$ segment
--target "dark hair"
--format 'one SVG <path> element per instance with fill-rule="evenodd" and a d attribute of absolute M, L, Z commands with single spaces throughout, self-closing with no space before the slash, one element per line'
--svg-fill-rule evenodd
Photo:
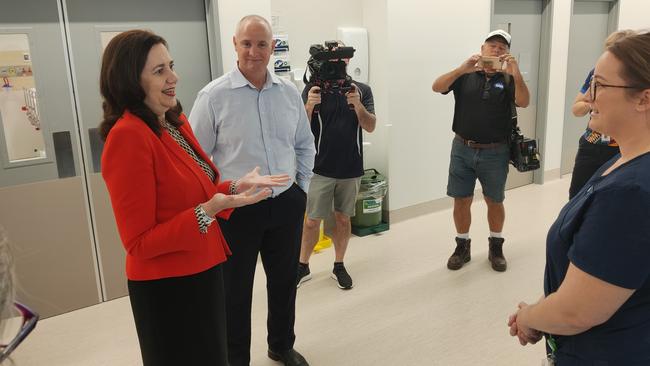
<path fill-rule="evenodd" d="M 118 119 L 122 116 L 127 109 L 142 120 L 160 137 L 161 126 L 156 115 L 144 102 L 146 95 L 140 84 L 142 71 L 145 65 L 150 50 L 157 44 L 162 44 L 167 48 L 167 42 L 161 37 L 147 30 L 129 30 L 116 35 L 109 43 L 105 49 L 102 59 L 100 78 L 100 91 L 103 98 L 103 120 L 99 126 L 101 139 L 105 140 Z M 167 111 L 165 117 L 169 123 L 175 126 L 183 125 L 179 117 L 182 111 L 181 103 L 177 101 L 176 106 Z"/>
<path fill-rule="evenodd" d="M 621 77 L 630 85 L 643 89 L 650 88 L 650 33 L 645 33 L 627 36 L 610 45 L 607 50 L 615 56 L 623 65 L 621 72 Z M 629 93 L 634 93 L 639 90 L 630 90 Z"/>

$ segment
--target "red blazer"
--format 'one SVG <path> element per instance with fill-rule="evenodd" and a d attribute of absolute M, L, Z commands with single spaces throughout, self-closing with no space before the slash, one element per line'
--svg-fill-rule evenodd
<path fill-rule="evenodd" d="M 197 205 L 208 200 L 217 192 L 227 193 L 230 181 L 219 182 L 219 173 L 196 140 L 185 116 L 180 117 L 184 123 L 178 129 L 198 155 L 215 170 L 217 177 L 214 184 L 187 152 L 163 128 L 160 138 L 137 116 L 126 111 L 109 132 L 102 154 L 102 174 L 108 189 L 120 236 L 127 253 L 126 260 L 126 275 L 131 280 L 148 280 L 189 275 L 201 272 L 225 261 L 230 251 L 217 223 L 210 225 L 206 234 L 200 233 L 194 210 Z M 221 211 L 217 216 L 227 219 L 233 210 Z"/>

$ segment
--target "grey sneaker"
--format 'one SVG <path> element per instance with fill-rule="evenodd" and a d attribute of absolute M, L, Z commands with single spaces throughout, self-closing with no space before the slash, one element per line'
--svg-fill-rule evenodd
<path fill-rule="evenodd" d="M 331 278 L 337 281 L 337 286 L 341 289 L 347 290 L 353 288 L 353 282 L 350 276 L 346 270 L 342 262 L 334 263 L 334 266 Z"/>
<path fill-rule="evenodd" d="M 298 269 L 296 285 L 296 288 L 299 288 L 303 282 L 305 282 L 311 279 L 312 277 L 309 269 L 309 265 L 308 264 L 304 264 L 299 262 Z"/>

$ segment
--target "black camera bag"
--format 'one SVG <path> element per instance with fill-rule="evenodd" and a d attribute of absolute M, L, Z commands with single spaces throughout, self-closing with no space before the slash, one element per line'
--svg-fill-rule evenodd
<path fill-rule="evenodd" d="M 519 172 L 523 172 L 532 171 L 540 168 L 541 164 L 539 158 L 537 140 L 525 137 L 517 126 L 518 118 L 515 102 L 515 98 L 511 84 L 512 78 L 509 74 L 504 74 L 506 81 L 506 89 L 511 111 L 511 131 L 507 139 L 510 149 L 510 164 L 514 166 Z"/>

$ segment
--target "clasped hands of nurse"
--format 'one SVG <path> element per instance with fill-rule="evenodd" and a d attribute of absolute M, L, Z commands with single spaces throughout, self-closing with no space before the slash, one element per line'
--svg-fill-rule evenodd
<path fill-rule="evenodd" d="M 535 344 L 543 338 L 543 333 L 537 330 L 530 328 L 518 323 L 517 320 L 518 315 L 528 307 L 530 305 L 524 302 L 520 302 L 518 305 L 518 311 L 515 313 L 509 316 L 507 324 L 510 328 L 509 332 L 512 337 L 517 336 L 518 339 L 521 345 L 524 346 L 528 344 Z M 544 298 L 543 295 L 540 300 Z"/>

